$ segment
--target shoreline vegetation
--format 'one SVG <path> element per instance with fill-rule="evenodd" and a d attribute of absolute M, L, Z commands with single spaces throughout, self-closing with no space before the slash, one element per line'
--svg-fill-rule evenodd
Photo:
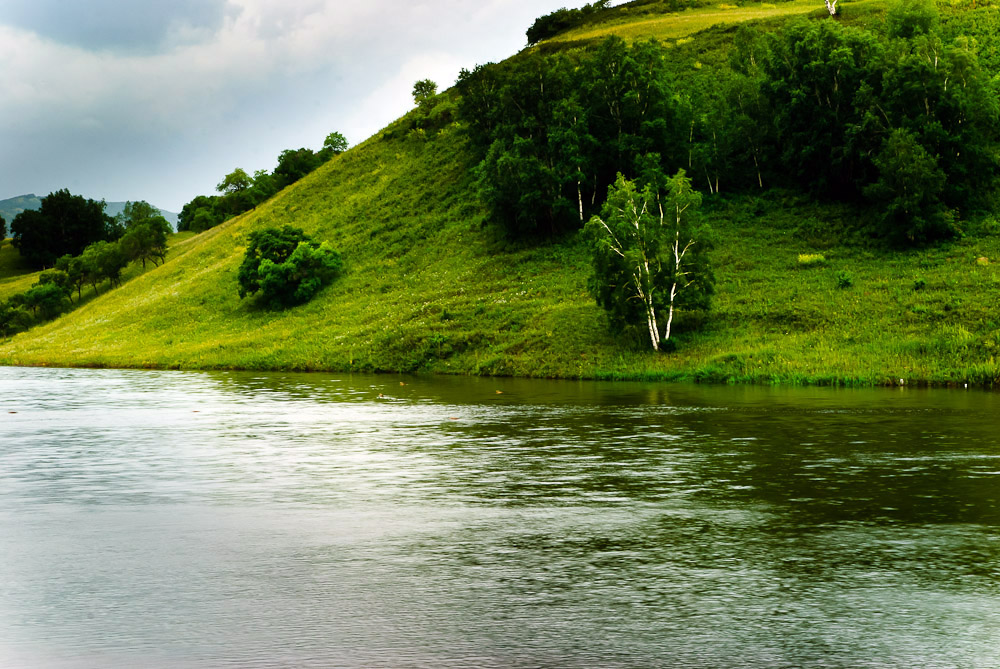
<path fill-rule="evenodd" d="M 678 315 L 672 352 L 652 352 L 643 328 L 612 329 L 588 287 L 590 248 L 580 231 L 562 233 L 543 243 L 508 238 L 490 220 L 490 212 L 475 196 L 475 160 L 461 122 L 443 113 L 445 121 L 421 125 L 428 112 L 418 108 L 366 141 L 330 160 L 254 209 L 200 233 L 172 235 L 165 263 L 142 271 L 130 266 L 121 287 L 85 295 L 78 306 L 49 322 L 0 341 L 0 364 L 19 366 L 160 369 L 426 373 L 578 379 L 852 386 L 996 387 L 1000 382 L 1000 224 L 992 214 L 968 215 L 956 223 L 962 234 L 930 245 L 897 248 L 871 233 L 869 205 L 830 200 L 772 183 L 766 188 L 706 194 L 700 212 L 711 230 L 715 293 L 710 311 Z M 291 225 L 343 252 L 343 274 L 308 303 L 284 310 L 268 309 L 238 296 L 237 276 L 251 231 Z M 666 46 L 701 67 L 718 66 L 718 44 L 731 42 L 733 28 L 703 26 Z M 28 288 L 39 276 L 19 269 L 9 241 L 0 246 L 0 300 Z M 886 5 L 871 0 L 839 6 L 847 18 L 855 7 L 865 20 L 883 20 Z M 725 18 L 740 10 L 713 6 L 704 8 Z M 626 29 L 629 24 L 617 15 L 606 32 Z M 698 8 L 676 14 L 690 23 Z M 455 93 L 439 95 L 443 106 Z"/>

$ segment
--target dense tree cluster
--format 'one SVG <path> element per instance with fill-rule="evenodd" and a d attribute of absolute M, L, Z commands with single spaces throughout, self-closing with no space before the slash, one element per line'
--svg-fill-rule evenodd
<path fill-rule="evenodd" d="M 1000 125 L 996 85 L 981 68 L 971 41 L 959 36 L 946 37 L 940 30 L 936 8 L 930 0 L 903 0 L 891 8 L 882 33 L 849 27 L 835 20 L 802 20 L 770 35 L 743 26 L 736 32 L 729 67 L 715 67 L 703 74 L 677 67 L 676 48 L 668 51 L 654 41 L 629 45 L 614 36 L 590 50 L 555 54 L 528 51 L 501 65 L 488 64 L 460 74 L 460 111 L 476 157 L 479 194 L 497 221 L 512 235 L 552 234 L 579 227 L 601 204 L 619 172 L 627 179 L 640 179 L 645 155 L 658 154 L 658 169 L 671 174 L 682 168 L 705 191 L 794 185 L 824 197 L 871 204 L 880 213 L 879 228 L 885 237 L 901 243 L 919 243 L 955 234 L 957 215 L 991 204 L 997 190 Z"/>
<path fill-rule="evenodd" d="M 239 294 L 241 298 L 257 294 L 260 303 L 273 308 L 282 308 L 307 302 L 324 286 L 338 276 L 342 268 L 341 256 L 327 244 L 315 242 L 300 229 L 285 225 L 280 228 L 268 228 L 252 232 L 249 236 L 247 249 L 238 273 Z"/>
<path fill-rule="evenodd" d="M 11 224 L 12 242 L 26 264 L 35 268 L 51 267 L 61 255 L 79 255 L 86 246 L 96 241 L 114 239 L 116 231 L 113 219 L 105 213 L 105 203 L 73 195 L 65 188 L 42 198 L 40 208 L 36 210 L 26 210 L 18 214 Z"/>
<path fill-rule="evenodd" d="M 172 229 L 157 209 L 145 201 L 126 202 L 123 212 L 113 219 L 105 217 L 105 238 L 88 244 L 78 253 L 66 253 L 51 261 L 51 254 L 45 255 L 49 269 L 41 273 L 37 282 L 27 291 L 0 302 L 0 336 L 4 337 L 55 317 L 72 305 L 74 292 L 78 303 L 82 298 L 83 287 L 89 285 L 97 295 L 100 285 L 106 282 L 110 288 L 120 285 L 123 272 L 130 262 L 141 262 L 145 269 L 146 262 L 162 263 L 167 253 L 167 237 Z M 67 198 L 61 191 L 56 194 L 64 212 L 73 210 L 65 202 L 71 202 L 83 212 L 90 213 L 93 205 L 80 206 L 79 201 Z M 33 216 L 22 219 L 19 213 L 20 222 L 38 220 Z M 98 203 L 98 207 L 103 213 L 103 203 Z M 21 239 L 33 239 L 30 235 Z M 46 197 L 41 207 L 45 208 Z"/>
<path fill-rule="evenodd" d="M 996 192 L 1000 129 L 996 88 L 980 67 L 968 40 L 960 37 L 946 42 L 937 31 L 937 10 L 928 0 L 905 0 L 891 8 L 884 37 L 832 21 L 799 22 L 777 35 L 763 36 L 744 33 L 733 58 L 736 85 L 757 102 L 747 106 L 747 119 L 767 131 L 756 138 L 777 177 L 805 186 L 823 196 L 844 199 L 866 199 L 880 209 L 883 233 L 899 242 L 923 242 L 954 234 L 955 214 L 990 203 Z"/>
<path fill-rule="evenodd" d="M 178 231 L 204 231 L 228 219 L 250 210 L 271 197 L 279 191 L 297 181 L 337 155 L 347 150 L 348 142 L 340 132 L 332 132 L 325 139 L 323 148 L 315 152 L 307 148 L 285 150 L 279 155 L 276 168 L 270 173 L 265 170 L 256 171 L 252 176 L 240 167 L 226 175 L 216 188 L 220 195 L 214 196 L 199 195 L 183 206 L 178 218 Z"/>
<path fill-rule="evenodd" d="M 668 172 L 684 166 L 675 159 L 682 154 L 685 126 L 660 45 L 654 41 L 629 46 L 620 38 L 609 38 L 596 50 L 577 61 L 564 54 L 545 56 L 534 51 L 503 65 L 488 64 L 460 74 L 458 85 L 462 98 L 459 109 L 468 129 L 472 146 L 480 161 L 476 170 L 481 198 L 490 206 L 495 218 L 514 235 L 551 234 L 582 226 L 588 212 L 597 209 L 619 172 L 630 178 L 638 176 L 639 157 L 654 153 L 664 157 Z"/>

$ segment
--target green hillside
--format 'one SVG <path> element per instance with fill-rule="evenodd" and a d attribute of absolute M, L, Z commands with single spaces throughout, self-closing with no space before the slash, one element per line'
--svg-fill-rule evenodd
<path fill-rule="evenodd" d="M 905 382 L 994 384 L 1000 380 L 1000 269 L 1000 226 L 989 216 L 964 222 L 965 234 L 957 240 L 912 250 L 893 250 L 853 230 L 860 211 L 850 205 L 824 203 L 789 190 L 705 197 L 704 211 L 714 231 L 715 302 L 708 316 L 682 320 L 675 353 L 647 353 L 641 333 L 613 332 L 586 288 L 590 265 L 587 243 L 575 232 L 544 243 L 504 241 L 474 194 L 468 169 L 473 161 L 462 128 L 453 122 L 438 132 L 413 129 L 412 119 L 406 118 L 333 160 L 249 213 L 173 244 L 167 261 L 47 324 L 15 336 L 0 346 L 0 363 L 20 365 L 426 372 L 596 378 L 658 378 L 726 381 L 885 384 Z M 347 273 L 307 304 L 285 311 L 264 311 L 237 296 L 236 275 L 250 230 L 291 224 L 342 251 Z M 658 35 L 685 34 L 676 22 L 737 16 L 739 9 L 710 7 L 637 20 L 657 23 Z M 725 26 L 693 35 L 684 47 L 696 55 L 699 42 L 714 50 L 732 37 Z M 0 298 L 31 285 L 31 274 L 0 280 Z M 579 29 L 634 35 L 636 27 L 616 15 L 615 24 Z M 808 12 L 813 5 L 797 2 L 774 5 L 782 11 Z M 0 273 L 12 268 L 9 248 L 0 250 Z M 800 263 L 800 254 L 823 254 L 822 262 Z"/>

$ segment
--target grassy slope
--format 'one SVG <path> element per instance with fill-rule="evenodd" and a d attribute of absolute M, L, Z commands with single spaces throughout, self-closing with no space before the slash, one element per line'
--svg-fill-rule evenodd
<path fill-rule="evenodd" d="M 24 292 L 34 283 L 37 277 L 28 270 L 22 267 L 17 250 L 12 247 L 10 239 L 0 240 L 0 299 L 6 299 L 16 293 Z"/>
<path fill-rule="evenodd" d="M 641 15 L 633 17 L 619 9 L 618 16 L 599 25 L 586 25 L 564 32 L 551 41 L 571 41 L 599 39 L 613 34 L 628 40 L 655 38 L 662 40 L 681 38 L 718 25 L 810 14 L 826 11 L 822 3 L 815 0 L 792 0 L 775 4 L 757 3 L 740 6 L 725 3 L 656 16 Z M 855 7 L 862 3 L 854 2 Z"/>
<path fill-rule="evenodd" d="M 708 207 L 717 236 L 714 254 L 718 293 L 712 317 L 698 332 L 681 332 L 679 352 L 668 355 L 647 354 L 640 337 L 614 338 L 586 291 L 587 255 L 578 237 L 540 248 L 501 248 L 482 225 L 484 212 L 468 194 L 464 147 L 459 131 L 451 128 L 433 139 L 397 131 L 375 138 L 339 157 L 253 212 L 173 246 L 167 264 L 136 277 L 117 290 L 94 298 L 80 309 L 0 345 L 0 362 L 18 364 L 408 371 L 583 377 L 682 378 L 831 383 L 956 382 L 992 383 L 1000 381 L 1000 317 L 995 308 L 1000 282 L 997 264 L 977 265 L 976 257 L 1000 258 L 997 230 L 932 250 L 885 253 L 834 245 L 821 231 L 853 216 L 851 211 L 774 193 L 765 199 L 746 197 L 715 201 Z M 235 279 L 247 232 L 260 226 L 293 223 L 343 251 L 348 273 L 311 303 L 283 313 L 261 311 L 237 297 Z M 795 261 L 799 253 L 823 251 L 828 261 L 820 267 L 803 268 Z M 838 289 L 838 273 L 849 272 L 855 285 Z"/>

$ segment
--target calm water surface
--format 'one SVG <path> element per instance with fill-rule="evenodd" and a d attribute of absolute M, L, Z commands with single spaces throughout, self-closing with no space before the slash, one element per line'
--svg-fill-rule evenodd
<path fill-rule="evenodd" d="M 1000 667 L 1000 395 L 965 391 L 782 389 L 464 379 L 297 375 L 16 369 L 0 368 L 0 667 Z"/>

